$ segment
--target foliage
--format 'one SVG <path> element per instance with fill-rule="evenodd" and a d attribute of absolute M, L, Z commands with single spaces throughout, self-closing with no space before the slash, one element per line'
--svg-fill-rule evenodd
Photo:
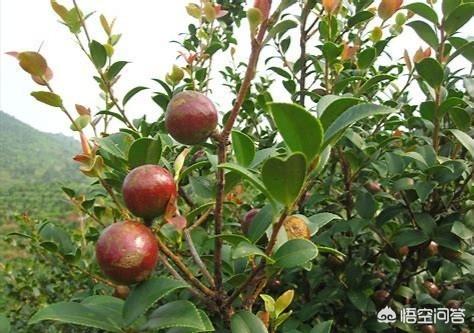
<path fill-rule="evenodd" d="M 128 64 L 112 56 L 121 38 L 108 18 L 82 12 L 75 1 L 71 9 L 52 1 L 52 8 L 74 36 L 97 73 L 95 79 L 104 101 L 103 110 L 93 115 L 88 107 L 76 106 L 76 117 L 66 108 L 47 77 L 48 62 L 37 52 L 11 52 L 26 72 L 39 78 L 46 90 L 32 95 L 65 115 L 81 138 L 82 153 L 75 157 L 83 173 L 95 181 L 88 190 L 63 189 L 86 219 L 79 229 L 67 231 L 50 223 L 31 224 L 27 236 L 17 235 L 47 258 L 52 257 L 74 269 L 57 271 L 69 275 L 76 270 L 92 279 L 72 278 L 76 285 L 89 291 L 78 298 L 66 293 L 61 302 L 39 307 L 28 323 L 34 328 L 49 320 L 69 328 L 80 326 L 114 332 L 162 331 L 173 332 L 344 332 L 414 332 L 427 329 L 421 325 L 377 323 L 377 311 L 382 308 L 462 306 L 466 309 L 466 325 L 436 325 L 437 332 L 466 332 L 473 312 L 473 164 L 473 77 L 463 71 L 451 71 L 450 62 L 460 56 L 472 61 L 473 42 L 457 33 L 472 17 L 474 2 L 443 0 L 439 11 L 432 3 L 413 3 L 402 9 L 403 0 L 305 1 L 278 1 L 268 10 L 272 1 L 257 1 L 248 10 L 241 1 L 223 1 L 217 4 L 204 0 L 185 7 L 193 22 L 178 43 L 183 48 L 179 62 L 164 79 L 154 79 L 156 90 L 153 99 L 163 112 L 157 122 L 128 118 L 125 104 L 145 87 L 132 88 L 122 99 L 115 96 L 113 87 Z M 174 173 L 180 197 L 170 199 L 164 216 L 144 221 L 156 235 L 161 260 L 150 280 L 131 286 L 129 295 L 117 293 L 121 287 L 100 273 L 92 253 L 100 230 L 115 221 L 133 218 L 124 205 L 121 194 L 122 181 L 133 167 L 156 162 Z M 247 16 L 252 50 L 246 63 L 234 63 L 219 70 L 226 91 L 233 96 L 231 109 L 223 111 L 218 128 L 205 143 L 188 147 L 178 144 L 168 133 L 163 118 L 172 96 L 186 89 L 211 94 L 216 74 L 214 56 L 234 58 L 235 48 L 245 41 L 236 41 L 232 32 Z M 412 29 L 431 48 L 391 60 L 387 45 L 406 29 Z M 87 27 L 100 23 L 108 38 L 104 41 L 94 40 Z M 263 61 L 262 47 L 272 46 L 274 53 Z M 109 132 L 111 121 L 122 125 L 118 133 Z M 260 208 L 252 218 L 243 215 L 252 208 Z M 422 95 L 412 93 L 418 86 Z M 301 43 L 295 43 L 296 30 Z"/>

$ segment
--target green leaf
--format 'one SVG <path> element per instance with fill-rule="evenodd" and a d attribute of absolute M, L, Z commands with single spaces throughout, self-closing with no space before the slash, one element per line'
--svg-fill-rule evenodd
<path fill-rule="evenodd" d="M 295 153 L 284 159 L 273 157 L 268 159 L 263 166 L 262 171 L 262 179 L 265 186 L 274 198 L 281 203 L 290 206 L 298 196 L 304 182 L 306 174 L 306 160 L 303 154 L 299 153 Z"/>
<path fill-rule="evenodd" d="M 232 255 L 232 259 L 247 258 L 251 256 L 260 256 L 265 258 L 271 263 L 275 262 L 269 257 L 259 248 L 255 245 L 244 241 L 245 242 L 240 242 L 235 249 L 233 249 Z"/>
<path fill-rule="evenodd" d="M 319 101 L 317 105 L 317 109 L 320 119 L 322 125 L 325 130 L 344 112 L 349 108 L 359 103 L 360 101 L 359 99 L 351 97 L 344 97 L 332 95 L 327 95 L 322 97 Z"/>
<path fill-rule="evenodd" d="M 372 219 L 374 216 L 376 212 L 377 208 L 377 204 L 373 197 L 370 193 L 366 192 L 362 192 L 357 195 L 357 196 L 355 204 L 355 208 L 359 215 L 363 218 L 368 219 Z"/>
<path fill-rule="evenodd" d="M 0 314 L 0 332 L 5 333 L 10 333 L 11 329 L 11 326 L 9 320 L 4 314 Z"/>
<path fill-rule="evenodd" d="M 455 221 L 451 229 L 451 232 L 456 235 L 460 238 L 466 241 L 470 240 L 473 236 L 474 234 L 472 230 L 462 223 L 458 221 Z"/>
<path fill-rule="evenodd" d="M 125 302 L 123 309 L 123 317 L 125 322 L 125 326 L 129 326 L 147 311 L 151 306 L 164 297 L 175 291 L 189 287 L 186 283 L 166 277 L 153 277 L 140 284 L 133 289 Z"/>
<path fill-rule="evenodd" d="M 32 96 L 37 100 L 45 104 L 55 107 L 61 107 L 62 105 L 62 100 L 60 96 L 56 94 L 51 92 L 41 91 L 35 91 L 37 92 L 32 92 L 31 95 Z"/>
<path fill-rule="evenodd" d="M 94 64 L 99 69 L 104 67 L 106 63 L 107 59 L 107 53 L 105 47 L 100 43 L 94 40 L 90 42 L 89 47 L 91 57 Z"/>
<path fill-rule="evenodd" d="M 420 76 L 433 88 L 439 88 L 443 82 L 444 74 L 443 68 L 437 60 L 433 58 L 426 58 L 419 62 L 415 64 L 415 67 Z"/>
<path fill-rule="evenodd" d="M 458 129 L 465 131 L 468 131 L 470 127 L 471 117 L 468 112 L 464 109 L 458 107 L 454 107 L 449 110 L 449 114 Z"/>
<path fill-rule="evenodd" d="M 452 133 L 462 145 L 466 148 L 470 155 L 474 158 L 474 140 L 467 134 L 459 130 L 453 129 L 451 131 Z"/>
<path fill-rule="evenodd" d="M 113 64 L 110 67 L 106 74 L 106 75 L 109 80 L 113 80 L 121 71 L 129 62 L 125 61 L 118 61 Z"/>
<path fill-rule="evenodd" d="M 18 54 L 19 65 L 27 72 L 32 75 L 41 77 L 45 74 L 48 66 L 46 61 L 42 55 L 36 52 L 32 52 L 26 51 L 28 52 L 22 52 Z"/>
<path fill-rule="evenodd" d="M 74 120 L 74 124 L 72 124 L 70 125 L 70 129 L 74 131 L 80 131 L 86 127 L 90 122 L 91 121 L 91 117 L 88 115 L 81 115 Z"/>
<path fill-rule="evenodd" d="M 134 141 L 130 147 L 128 154 L 128 161 L 131 168 L 135 168 L 142 165 L 149 164 L 158 164 L 160 160 L 162 151 L 162 146 L 161 141 L 158 136 L 158 139 L 146 138 L 141 138 Z"/>
<path fill-rule="evenodd" d="M 236 156 L 237 162 L 241 165 L 245 167 L 249 166 L 253 160 L 255 156 L 255 146 L 253 140 L 247 135 L 239 131 L 235 130 L 232 133 L 232 145 Z"/>
<path fill-rule="evenodd" d="M 251 241 L 255 243 L 263 236 L 268 228 L 273 222 L 274 214 L 273 207 L 270 205 L 266 205 L 255 215 L 253 219 L 248 232 L 248 236 Z"/>
<path fill-rule="evenodd" d="M 471 62 L 472 63 L 474 63 L 474 41 L 472 40 L 467 40 L 460 37 L 453 37 L 449 38 L 449 40 L 450 44 L 456 49 L 456 51 L 450 55 L 448 63 L 454 59 L 459 55 L 461 55 Z"/>
<path fill-rule="evenodd" d="M 275 300 L 271 296 L 264 294 L 260 294 L 260 296 L 264 302 L 265 306 L 265 311 L 272 313 L 275 311 Z"/>
<path fill-rule="evenodd" d="M 358 12 L 353 16 L 348 19 L 348 28 L 355 26 L 355 25 L 369 20 L 373 18 L 375 14 L 370 11 L 361 11 L 359 12 Z"/>
<path fill-rule="evenodd" d="M 350 107 L 347 111 L 340 115 L 330 126 L 326 131 L 323 143 L 323 148 L 330 144 L 335 144 L 335 143 L 342 132 L 347 128 L 356 122 L 368 117 L 376 115 L 384 115 L 396 112 L 396 110 L 388 107 L 374 104 L 365 103 Z"/>
<path fill-rule="evenodd" d="M 160 330 L 168 328 L 188 328 L 203 331 L 207 330 L 206 326 L 198 310 L 193 303 L 183 300 L 178 300 L 166 304 L 160 307 L 151 314 L 147 323 L 142 328 L 142 330 Z"/>
<path fill-rule="evenodd" d="M 448 35 L 450 35 L 454 33 L 463 26 L 467 23 L 474 17 L 474 2 L 471 2 L 462 4 L 453 10 L 446 18 L 444 25 L 445 30 Z"/>
<path fill-rule="evenodd" d="M 132 89 L 128 92 L 127 93 L 124 97 L 122 103 L 125 106 L 131 98 L 141 91 L 149 89 L 149 88 L 141 86 L 139 86 Z"/>
<path fill-rule="evenodd" d="M 279 317 L 282 312 L 285 311 L 292 302 L 294 297 L 294 290 L 290 289 L 292 290 L 288 290 L 278 297 L 276 301 L 275 302 L 275 317 Z"/>
<path fill-rule="evenodd" d="M 406 24 L 415 30 L 415 31 L 421 39 L 427 43 L 427 44 L 436 49 L 438 46 L 439 42 L 438 38 L 436 34 L 430 25 L 425 22 L 421 21 L 413 21 Z"/>
<path fill-rule="evenodd" d="M 305 239 L 294 239 L 286 242 L 279 248 L 273 256 L 276 265 L 285 269 L 301 266 L 305 264 L 315 258 L 318 254 L 318 249 L 316 245 L 310 241 Z"/>
<path fill-rule="evenodd" d="M 368 91 L 377 84 L 378 84 L 384 81 L 392 81 L 397 79 L 397 77 L 392 75 L 386 74 L 378 74 L 380 75 L 376 75 L 368 80 L 361 86 L 357 92 L 357 95 L 361 95 L 367 92 Z"/>
<path fill-rule="evenodd" d="M 435 10 L 431 8 L 431 7 L 424 3 L 418 2 L 419 3 L 414 3 L 404 6 L 405 9 L 409 10 L 435 24 L 438 24 L 439 20 L 438 16 L 435 11 Z"/>
<path fill-rule="evenodd" d="M 366 69 L 370 67 L 374 62 L 377 56 L 377 53 L 375 48 L 369 47 L 359 53 L 357 57 L 357 63 L 359 68 L 362 69 Z"/>
<path fill-rule="evenodd" d="M 442 5 L 442 11 L 445 16 L 447 16 L 453 11 L 461 4 L 462 0 L 443 0 Z"/>
<path fill-rule="evenodd" d="M 429 240 L 429 238 L 423 231 L 419 230 L 403 230 L 396 235 L 394 239 L 395 245 L 399 248 L 403 246 L 408 246 L 410 247 L 418 245 L 423 243 Z"/>
<path fill-rule="evenodd" d="M 249 311 L 239 311 L 232 316 L 231 321 L 231 333 L 268 333 L 268 330 L 260 319 Z"/>
<path fill-rule="evenodd" d="M 310 222 L 308 226 L 310 230 L 310 234 L 312 235 L 316 234 L 319 230 L 320 229 L 332 221 L 337 219 L 337 220 L 341 219 L 341 217 L 335 214 L 331 213 L 318 213 L 308 218 L 309 222 Z"/>
<path fill-rule="evenodd" d="M 246 180 L 250 182 L 255 188 L 259 190 L 263 193 L 269 198 L 271 198 L 270 192 L 266 189 L 265 185 L 262 182 L 256 175 L 245 168 L 236 164 L 230 163 L 225 163 L 220 165 L 219 164 L 218 168 L 222 168 L 236 172 L 243 176 Z"/>
<path fill-rule="evenodd" d="M 168 333 L 192 333 L 211 332 L 215 332 L 215 330 L 212 324 L 212 323 L 207 315 L 204 311 L 198 309 L 199 314 L 204 324 L 205 328 L 204 330 L 199 329 L 187 328 L 179 327 L 171 328 L 171 329 L 166 332 Z"/>
<path fill-rule="evenodd" d="M 279 35 L 283 35 L 286 32 L 297 27 L 298 25 L 295 21 L 291 20 L 284 20 L 275 25 L 269 32 L 269 36 L 275 37 Z"/>
<path fill-rule="evenodd" d="M 331 329 L 333 324 L 333 321 L 331 320 L 329 321 L 327 321 L 320 323 L 313 327 L 313 329 L 309 332 L 312 333 L 331 333 Z"/>
<path fill-rule="evenodd" d="M 32 325 L 40 322 L 46 320 L 58 321 L 63 323 L 72 324 L 101 329 L 108 332 L 116 332 L 118 333 L 123 332 L 118 323 L 108 316 L 105 316 L 106 308 L 102 308 L 103 311 L 97 311 L 97 306 L 88 306 L 80 303 L 68 302 L 61 302 L 59 303 L 52 304 L 40 310 L 33 315 L 28 324 Z"/>
<path fill-rule="evenodd" d="M 300 106 L 295 104 L 277 103 L 270 103 L 269 105 L 272 116 L 285 142 L 292 152 L 302 152 L 306 157 L 308 162 L 311 162 L 320 151 L 323 135 L 323 129 L 319 120 L 306 110 Z"/>

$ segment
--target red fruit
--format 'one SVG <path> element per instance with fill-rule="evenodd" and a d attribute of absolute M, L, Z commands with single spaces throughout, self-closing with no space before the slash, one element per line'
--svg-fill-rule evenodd
<path fill-rule="evenodd" d="M 254 3 L 254 8 L 258 8 L 261 11 L 263 20 L 264 20 L 268 19 L 270 12 L 270 1 L 268 0 L 255 0 Z"/>
<path fill-rule="evenodd" d="M 431 297 L 436 298 L 441 294 L 441 291 L 436 284 L 430 281 L 425 281 L 424 284 L 424 286 L 427 291 L 430 295 Z"/>
<path fill-rule="evenodd" d="M 177 141 L 183 144 L 192 145 L 198 144 L 203 142 L 210 136 L 217 126 L 218 115 L 215 107 L 211 100 L 201 93 L 193 91 L 185 91 L 175 95 L 168 104 L 165 121 L 165 125 L 170 135 Z"/>
<path fill-rule="evenodd" d="M 252 208 L 254 209 L 249 210 L 244 216 L 241 222 L 241 228 L 243 232 L 243 233 L 247 235 L 250 229 L 251 224 L 256 214 L 261 210 L 257 208 Z"/>
<path fill-rule="evenodd" d="M 158 256 L 158 246 L 155 236 L 150 229 L 141 223 L 132 221 L 125 221 L 112 224 L 101 233 L 96 245 L 96 258 L 104 274 L 120 284 L 127 285 L 145 280 L 152 272 L 157 264 Z"/>
<path fill-rule="evenodd" d="M 374 194 L 382 191 L 380 183 L 374 181 L 372 182 L 367 182 L 365 186 L 367 190 Z"/>
<path fill-rule="evenodd" d="M 177 195 L 176 185 L 172 176 L 166 169 L 156 165 L 143 165 L 132 170 L 126 177 L 123 184 L 122 191 L 125 203 L 128 209 L 136 216 L 149 220 L 161 215 L 165 212 L 167 205 L 171 198 Z"/>
<path fill-rule="evenodd" d="M 376 305 L 381 306 L 385 305 L 390 296 L 390 294 L 388 291 L 381 289 L 382 290 L 378 290 L 372 295 L 373 301 L 374 301 Z"/>
<path fill-rule="evenodd" d="M 424 325 L 420 327 L 422 333 L 436 333 L 436 328 L 432 325 Z"/>

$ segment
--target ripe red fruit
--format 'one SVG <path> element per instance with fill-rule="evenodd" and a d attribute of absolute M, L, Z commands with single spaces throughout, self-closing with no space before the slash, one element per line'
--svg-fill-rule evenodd
<path fill-rule="evenodd" d="M 176 185 L 172 176 L 166 169 L 156 165 L 143 165 L 132 170 L 126 177 L 123 184 L 122 191 L 125 203 L 128 209 L 136 216 L 141 217 L 147 220 L 152 219 L 164 213 L 166 209 L 167 205 L 171 198 L 177 195 Z"/>
<path fill-rule="evenodd" d="M 436 328 L 432 325 L 424 325 L 420 327 L 422 333 L 436 333 Z"/>
<path fill-rule="evenodd" d="M 431 297 L 436 298 L 441 294 L 441 291 L 436 284 L 430 281 L 425 281 L 424 284 L 424 286 L 427 291 L 430 295 Z"/>
<path fill-rule="evenodd" d="M 381 289 L 382 290 L 377 290 L 372 296 L 373 300 L 377 306 L 382 306 L 386 303 L 390 296 L 390 294 L 388 291 Z"/>
<path fill-rule="evenodd" d="M 158 256 L 158 246 L 155 236 L 150 229 L 141 223 L 133 221 L 125 221 L 112 224 L 101 233 L 96 245 L 96 258 L 104 274 L 113 280 L 124 285 L 127 285 L 145 280 L 152 272 L 157 264 Z"/>
<path fill-rule="evenodd" d="M 242 232 L 246 235 L 248 235 L 250 228 L 251 225 L 254 218 L 260 210 L 261 209 L 255 208 L 253 208 L 246 213 L 241 221 L 241 226 Z"/>
<path fill-rule="evenodd" d="M 212 133 L 215 129 L 217 125 L 218 116 L 216 108 L 210 99 L 201 93 L 193 91 L 185 91 L 175 95 L 168 104 L 165 122 L 166 129 L 175 140 L 183 144 L 192 145 L 198 144 L 204 142 Z"/>

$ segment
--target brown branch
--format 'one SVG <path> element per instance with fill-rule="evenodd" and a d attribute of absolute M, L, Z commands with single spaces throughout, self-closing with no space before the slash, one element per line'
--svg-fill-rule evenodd
<path fill-rule="evenodd" d="M 167 258 L 171 259 L 184 276 L 183 276 L 188 282 L 199 290 L 207 296 L 214 297 L 214 292 L 207 287 L 198 280 L 188 268 L 179 256 L 175 254 L 164 244 L 159 237 L 156 237 L 158 245 L 160 250 Z"/>
<path fill-rule="evenodd" d="M 236 100 L 230 113 L 230 115 L 222 131 L 218 137 L 218 164 L 226 163 L 227 157 L 227 147 L 229 136 L 250 88 L 251 82 L 254 77 L 259 58 L 263 45 L 263 41 L 270 21 L 267 18 L 260 26 L 257 37 L 252 39 L 251 53 L 249 59 L 244 79 L 239 90 Z M 222 252 L 223 240 L 218 236 L 222 233 L 223 221 L 223 212 L 225 189 L 225 182 L 224 171 L 222 168 L 218 168 L 216 177 L 217 181 L 217 188 L 215 212 L 215 218 L 214 235 L 218 237 L 215 238 L 214 261 L 214 279 L 216 288 L 218 295 L 222 295 Z"/>

